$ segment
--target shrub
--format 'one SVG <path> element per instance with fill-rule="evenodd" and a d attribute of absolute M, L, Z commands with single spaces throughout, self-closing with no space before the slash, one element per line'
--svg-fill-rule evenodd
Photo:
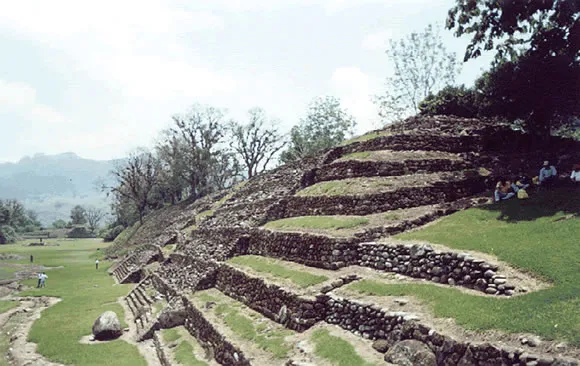
<path fill-rule="evenodd" d="M 109 242 L 114 241 L 117 236 L 125 229 L 122 225 L 118 225 L 106 231 L 104 235 L 103 234 L 103 238 L 105 242 Z"/>
<path fill-rule="evenodd" d="M 421 114 L 432 115 L 454 115 L 460 117 L 465 117 L 470 118 L 477 117 L 479 110 L 477 94 L 471 89 L 467 89 L 463 86 L 457 87 L 451 86 L 447 86 L 436 94 L 430 94 L 420 103 L 419 107 Z"/>
<path fill-rule="evenodd" d="M 4 244 L 13 243 L 17 241 L 18 237 L 16 232 L 13 227 L 12 227 L 8 225 L 3 225 L 1 226 L 0 227 L 0 244 Z"/>
<path fill-rule="evenodd" d="M 84 227 L 74 227 L 67 235 L 68 238 L 90 238 L 95 236 Z"/>

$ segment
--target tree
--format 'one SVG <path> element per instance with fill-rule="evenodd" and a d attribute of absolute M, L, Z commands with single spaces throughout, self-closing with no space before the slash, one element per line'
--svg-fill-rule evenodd
<path fill-rule="evenodd" d="M 149 208 L 155 206 L 155 202 L 152 197 L 153 190 L 158 180 L 159 168 L 159 162 L 150 152 L 146 151 L 132 153 L 127 159 L 124 164 L 115 168 L 112 173 L 117 182 L 115 187 L 110 188 L 111 192 L 115 193 L 117 197 L 121 197 L 126 200 L 132 203 L 138 213 L 140 222 L 142 223 L 144 215 Z"/>
<path fill-rule="evenodd" d="M 578 60 L 578 52 L 580 48 L 580 3 L 576 0 L 531 0 L 503 1 L 487 0 L 483 1 L 465 0 L 456 0 L 456 6 L 449 10 L 446 27 L 450 29 L 455 29 L 455 35 L 459 37 L 465 34 L 473 34 L 471 41 L 465 52 L 464 61 L 481 56 L 482 50 L 496 49 L 496 62 L 500 62 L 510 59 L 514 61 L 523 53 L 541 58 L 559 55 Z"/>
<path fill-rule="evenodd" d="M 284 146 L 285 142 L 277 129 L 277 121 L 268 119 L 264 110 L 260 108 L 253 108 L 248 111 L 249 120 L 247 124 L 243 125 L 236 122 L 231 123 L 230 128 L 233 140 L 233 149 L 235 150 L 244 166 L 248 179 L 264 171 L 272 159 Z"/>
<path fill-rule="evenodd" d="M 197 199 L 222 188 L 227 187 L 236 181 L 235 177 L 239 174 L 239 165 L 225 144 L 226 124 L 224 110 L 209 106 L 194 104 L 186 114 L 173 116 L 174 126 L 165 132 L 161 142 L 158 147 L 158 151 L 163 151 L 160 157 L 164 166 L 170 174 L 168 181 L 171 182 L 171 187 L 177 191 L 182 187 L 179 179 L 186 183 L 181 192 L 186 191 L 191 199 Z"/>
<path fill-rule="evenodd" d="M 86 211 L 82 206 L 78 205 L 76 205 L 71 209 L 71 213 L 70 215 L 72 224 L 75 225 L 82 225 L 86 223 L 87 222 L 86 217 Z"/>
<path fill-rule="evenodd" d="M 526 128 L 531 132 L 546 136 L 553 130 L 567 124 L 580 114 L 580 16 L 580 3 L 575 0 L 551 0 L 487 1 L 457 0 L 457 5 L 450 10 L 447 21 L 447 28 L 455 30 L 455 35 L 474 34 L 467 48 L 464 61 L 481 56 L 482 50 L 497 50 L 492 69 L 481 77 L 476 83 L 477 90 L 483 94 L 485 99 L 485 114 L 498 115 L 513 119 L 518 118 L 524 120 Z"/>
<path fill-rule="evenodd" d="M 86 217 L 90 231 L 93 232 L 98 228 L 100 222 L 105 215 L 105 212 L 100 209 L 93 207 L 89 207 L 86 211 Z"/>
<path fill-rule="evenodd" d="M 282 162 L 286 163 L 298 160 L 304 157 L 309 156 L 317 152 L 334 146 L 343 141 L 348 136 L 353 134 L 356 122 L 352 116 L 345 110 L 340 107 L 340 99 L 330 96 L 316 98 L 310 103 L 305 117 L 301 119 L 299 124 L 293 127 L 290 132 L 290 142 L 288 148 L 282 153 L 280 158 Z"/>
<path fill-rule="evenodd" d="M 506 61 L 496 65 L 476 81 L 476 88 L 483 97 L 481 114 L 487 116 L 500 116 L 513 120 L 520 119 L 525 121 L 525 128 L 530 132 L 544 136 L 549 135 L 552 130 L 565 126 L 571 121 L 570 116 L 580 116 L 580 62 L 570 65 L 566 56 L 557 56 L 546 58 L 539 58 L 534 55 L 523 55 L 515 61 Z"/>
<path fill-rule="evenodd" d="M 61 229 L 66 227 L 66 223 L 64 220 L 60 219 L 57 219 L 59 220 L 54 221 L 51 226 L 56 229 Z"/>
<path fill-rule="evenodd" d="M 455 53 L 447 52 L 439 33 L 439 28 L 430 25 L 421 33 L 414 32 L 397 41 L 390 41 L 389 47 L 386 52 L 394 68 L 394 74 L 386 79 L 386 90 L 384 95 L 375 96 L 375 102 L 378 106 L 380 116 L 392 120 L 399 120 L 410 114 L 419 113 L 419 103 L 429 95 L 436 92 L 445 86 L 452 85 L 459 70 Z"/>
<path fill-rule="evenodd" d="M 419 104 L 420 113 L 428 115 L 453 115 L 461 117 L 474 118 L 480 115 L 479 96 L 472 88 L 467 88 L 463 85 L 458 87 L 452 86 L 448 86 L 444 88 L 436 94 L 430 94 Z"/>

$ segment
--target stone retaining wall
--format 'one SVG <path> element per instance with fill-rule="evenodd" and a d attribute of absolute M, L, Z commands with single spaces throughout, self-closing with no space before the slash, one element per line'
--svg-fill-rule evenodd
<path fill-rule="evenodd" d="M 215 261 L 210 259 L 200 259 L 195 257 L 187 256 L 177 253 L 172 253 L 167 260 L 158 270 L 157 274 L 164 279 L 166 284 L 178 290 L 184 290 L 193 291 L 213 286 L 213 282 L 212 278 L 215 277 L 215 272 L 220 265 Z"/>
<path fill-rule="evenodd" d="M 247 250 L 243 254 L 247 254 L 260 255 L 277 258 L 304 264 L 310 266 L 328 269 L 337 269 L 345 266 L 350 262 L 355 262 L 357 258 L 356 243 L 353 239 L 335 238 L 319 235 L 304 233 L 279 232 L 257 229 L 253 229 L 248 232 L 249 237 Z M 338 251 L 340 256 L 332 255 Z"/>
<path fill-rule="evenodd" d="M 185 297 L 183 297 L 183 302 L 185 306 L 186 317 L 184 326 L 197 340 L 204 348 L 212 348 L 215 360 L 222 365 L 243 366 L 249 366 L 250 362 L 245 357 L 242 351 L 230 343 L 224 336 L 220 334 L 195 306 Z"/>
<path fill-rule="evenodd" d="M 325 318 L 326 310 L 323 301 L 301 297 L 285 290 L 273 284 L 267 284 L 261 278 L 250 276 L 243 272 L 228 265 L 222 265 L 217 274 L 215 287 L 225 294 L 243 303 L 267 317 L 279 323 L 283 324 L 290 329 L 298 331 L 304 331 Z"/>
<path fill-rule="evenodd" d="M 434 282 L 471 288 L 490 294 L 512 295 L 515 287 L 507 283 L 508 279 L 496 272 L 498 267 L 483 260 L 476 259 L 464 253 L 435 251 L 428 245 L 416 245 L 369 243 L 360 243 L 353 239 L 338 238 L 302 233 L 288 233 L 263 230 L 250 230 L 247 251 L 239 254 L 251 254 L 272 257 L 304 264 L 310 266 L 334 270 L 351 265 L 357 265 L 374 268 L 381 271 L 400 273 L 410 277 L 427 279 Z"/>
<path fill-rule="evenodd" d="M 323 181 L 339 180 L 347 178 L 383 176 L 397 176 L 415 173 L 419 171 L 426 172 L 457 171 L 468 169 L 470 165 L 464 161 L 447 159 L 426 159 L 422 160 L 386 161 L 358 160 L 351 160 L 335 162 L 313 170 L 313 177 L 309 179 L 309 185 Z"/>
<path fill-rule="evenodd" d="M 578 365 L 577 361 L 551 357 L 540 357 L 526 352 L 522 349 L 509 349 L 486 343 L 461 342 L 440 333 L 431 328 L 416 321 L 413 314 L 402 312 L 388 312 L 376 306 L 334 297 L 327 300 L 328 310 L 326 322 L 334 324 L 365 338 L 375 340 L 384 340 L 380 352 L 385 352 L 400 341 L 409 340 L 416 340 L 428 346 L 435 356 L 437 365 L 454 366 L 485 365 L 524 365 L 569 366 Z"/>
<path fill-rule="evenodd" d="M 365 215 L 403 208 L 407 208 L 453 201 L 461 198 L 475 195 L 487 189 L 485 179 L 478 177 L 452 182 L 443 182 L 424 187 L 405 187 L 389 192 L 363 195 L 343 196 L 295 196 L 286 198 L 279 203 L 284 207 L 270 214 L 269 221 L 285 218 L 301 216 L 322 215 Z"/>
<path fill-rule="evenodd" d="M 160 338 L 158 332 L 155 332 L 152 337 L 153 337 L 153 341 L 155 346 L 157 356 L 162 366 L 172 366 L 172 365 L 163 348 L 163 346 L 159 338 Z"/>
<path fill-rule="evenodd" d="M 480 259 L 476 259 L 465 253 L 434 251 L 430 245 L 388 245 L 377 243 L 362 243 L 357 246 L 358 264 L 362 266 L 374 268 L 378 270 L 399 273 L 410 277 L 427 279 L 433 282 L 452 285 L 456 285 L 479 290 L 491 295 L 513 295 L 515 286 L 508 284 L 505 276 L 496 273 L 498 266 Z"/>

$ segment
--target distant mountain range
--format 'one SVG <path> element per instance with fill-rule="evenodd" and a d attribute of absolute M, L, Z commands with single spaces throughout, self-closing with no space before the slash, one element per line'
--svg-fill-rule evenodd
<path fill-rule="evenodd" d="M 25 157 L 16 163 L 0 163 L 0 199 L 17 199 L 24 203 L 27 209 L 35 210 L 38 214 L 40 221 L 47 226 L 57 219 L 69 220 L 70 209 L 77 204 L 100 207 L 108 210 L 108 205 L 104 194 L 97 189 L 96 182 L 101 181 L 109 184 L 111 180 L 109 173 L 114 167 L 115 160 L 100 161 L 81 158 L 72 152 L 55 155 L 36 154 L 31 157 Z"/>

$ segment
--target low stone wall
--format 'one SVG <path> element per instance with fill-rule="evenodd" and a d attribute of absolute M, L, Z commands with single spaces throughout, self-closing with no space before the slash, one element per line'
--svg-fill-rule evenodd
<path fill-rule="evenodd" d="M 370 305 L 344 299 L 332 297 L 327 300 L 328 310 L 326 322 L 334 324 L 365 338 L 375 340 L 384 340 L 379 350 L 383 353 L 401 341 L 408 340 L 416 340 L 426 345 L 433 353 L 436 359 L 437 365 L 461 366 L 478 365 L 524 365 L 569 366 L 578 365 L 577 361 L 551 357 L 540 357 L 529 353 L 520 348 L 511 350 L 487 343 L 474 344 L 468 341 L 460 342 L 416 321 L 413 315 L 405 312 L 392 312 L 386 311 L 374 305 Z"/>
<path fill-rule="evenodd" d="M 356 152 L 386 150 L 384 149 L 403 151 L 419 150 L 432 151 L 442 151 L 456 153 L 472 151 L 476 151 L 481 144 L 478 136 L 446 136 L 428 135 L 406 134 L 396 134 L 388 136 L 381 136 L 376 138 L 347 145 L 335 148 L 332 155 L 328 155 L 328 159 L 334 158 Z"/>
<path fill-rule="evenodd" d="M 479 290 L 491 295 L 499 294 L 508 295 L 513 295 L 515 286 L 508 284 L 505 276 L 496 273 L 498 267 L 483 260 L 476 259 L 465 253 L 434 251 L 430 245 L 388 245 L 377 243 L 362 243 L 356 248 L 359 256 L 358 265 L 374 268 L 383 271 L 399 273 L 410 277 L 427 279 L 433 282 L 452 285 L 456 285 Z"/>
<path fill-rule="evenodd" d="M 464 161 L 447 159 L 426 159 L 422 160 L 408 160 L 400 162 L 394 161 L 351 160 L 336 162 L 313 170 L 313 176 L 308 183 L 312 184 L 324 181 L 339 180 L 347 178 L 383 176 L 397 176 L 415 173 L 419 171 L 427 172 L 458 171 L 467 169 L 471 166 Z"/>
<path fill-rule="evenodd" d="M 258 229 L 249 230 L 249 237 L 247 250 L 241 254 L 247 254 L 260 255 L 277 258 L 304 264 L 310 266 L 328 269 L 337 269 L 345 266 L 350 262 L 354 262 L 357 258 L 356 248 L 354 246 L 356 242 L 351 239 L 326 237 L 326 236 L 303 233 L 278 232 Z"/>
<path fill-rule="evenodd" d="M 172 366 L 170 359 L 166 355 L 161 342 L 160 339 L 158 332 L 155 332 L 152 337 L 153 337 L 153 341 L 155 346 L 157 356 L 161 365 L 164 366 Z"/>
<path fill-rule="evenodd" d="M 209 348 L 213 350 L 214 357 L 217 362 L 223 365 L 242 366 L 249 366 L 250 362 L 245 357 L 243 352 L 226 340 L 224 336 L 220 334 L 195 306 L 194 307 L 187 298 L 183 297 L 183 302 L 185 306 L 186 317 L 184 326 L 197 340 L 204 348 Z"/>
<path fill-rule="evenodd" d="M 491 295 L 513 295 L 515 286 L 509 284 L 507 278 L 497 273 L 497 266 L 463 253 L 434 251 L 429 245 L 419 245 L 368 243 L 360 243 L 355 239 L 335 238 L 314 234 L 277 232 L 254 229 L 249 232 L 247 251 L 238 254 L 250 254 L 266 256 L 296 262 L 315 267 L 335 270 L 350 265 L 357 265 L 374 268 L 381 271 L 398 273 L 415 278 L 423 278 L 438 283 L 461 286 L 482 291 Z"/>
<path fill-rule="evenodd" d="M 217 274 L 215 287 L 225 294 L 243 303 L 267 317 L 279 323 L 283 324 L 290 329 L 298 331 L 304 331 L 325 318 L 326 313 L 325 302 L 318 299 L 309 299 L 301 297 L 285 290 L 273 284 L 267 284 L 261 278 L 250 276 L 243 272 L 228 265 L 222 265 Z"/>

